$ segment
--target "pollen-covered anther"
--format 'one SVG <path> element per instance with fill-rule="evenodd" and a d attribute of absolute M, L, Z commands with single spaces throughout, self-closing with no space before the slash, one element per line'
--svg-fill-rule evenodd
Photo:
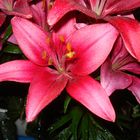
<path fill-rule="evenodd" d="M 75 53 L 76 52 L 73 51 L 66 53 L 66 57 L 71 59 L 72 58 L 74 57 Z"/>
<path fill-rule="evenodd" d="M 50 44 L 51 41 L 49 36 L 48 38 L 47 36 L 46 40 L 47 44 Z"/>
<path fill-rule="evenodd" d="M 72 47 L 69 41 L 66 46 L 67 51 L 70 52 L 72 51 Z"/>
<path fill-rule="evenodd" d="M 74 57 L 75 53 L 72 49 L 71 44 L 68 42 L 66 46 L 67 51 L 66 55 L 65 53 L 66 58 L 70 58 L 70 59 Z"/>
<path fill-rule="evenodd" d="M 42 51 L 42 59 L 46 60 L 47 58 L 47 53 L 44 49 L 44 51 Z"/>
<path fill-rule="evenodd" d="M 50 58 L 49 57 L 48 64 L 48 65 L 52 65 L 53 64 L 53 60 Z"/>
<path fill-rule="evenodd" d="M 60 35 L 59 38 L 61 42 L 65 42 L 64 36 L 62 35 Z"/>

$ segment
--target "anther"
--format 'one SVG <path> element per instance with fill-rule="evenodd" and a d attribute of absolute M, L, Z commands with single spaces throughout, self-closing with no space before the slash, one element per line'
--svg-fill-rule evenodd
<path fill-rule="evenodd" d="M 48 64 L 48 65 L 52 65 L 53 63 L 52 59 L 50 58 L 49 57 Z"/>
<path fill-rule="evenodd" d="M 76 52 L 72 51 L 72 48 L 70 43 L 68 42 L 66 46 L 67 52 L 65 55 L 66 57 L 71 59 L 72 58 L 74 57 L 75 53 Z"/>
<path fill-rule="evenodd" d="M 72 48 L 70 43 L 68 42 L 66 46 L 66 48 L 68 52 L 72 51 Z"/>
<path fill-rule="evenodd" d="M 44 50 L 42 53 L 42 59 L 46 60 L 47 56 L 47 52 Z"/>
<path fill-rule="evenodd" d="M 59 38 L 61 42 L 65 42 L 64 36 L 60 35 Z"/>
<path fill-rule="evenodd" d="M 47 44 L 50 44 L 50 37 L 47 37 L 46 40 Z"/>
<path fill-rule="evenodd" d="M 74 57 L 75 53 L 76 52 L 73 51 L 66 53 L 66 57 L 71 59 L 72 58 Z"/>

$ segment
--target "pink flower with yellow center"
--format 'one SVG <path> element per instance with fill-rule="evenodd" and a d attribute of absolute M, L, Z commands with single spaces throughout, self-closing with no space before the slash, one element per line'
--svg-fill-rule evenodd
<path fill-rule="evenodd" d="M 88 75 L 95 71 L 104 61 L 107 57 L 110 52 L 118 34 L 114 28 L 108 24 L 94 25 L 86 26 L 78 30 L 74 29 L 75 20 L 71 20 L 63 25 L 63 27 L 56 32 L 48 33 L 43 30 L 38 26 L 27 20 L 17 17 L 13 17 L 12 22 L 13 32 L 16 38 L 20 48 L 28 59 L 29 60 L 16 60 L 2 64 L 0 66 L 0 81 L 4 81 L 8 80 L 13 81 L 30 83 L 29 92 L 27 99 L 26 112 L 26 121 L 33 121 L 40 111 L 51 102 L 58 96 L 60 95 L 61 91 L 65 88 L 69 95 L 89 109 L 89 110 L 105 120 L 114 121 L 115 119 L 115 113 L 111 103 L 105 91 L 99 83 Z"/>
<path fill-rule="evenodd" d="M 130 18 L 133 16 L 128 16 L 128 11 L 130 15 L 130 12 L 133 10 L 139 7 L 140 7 L 140 0 L 55 0 L 54 4 L 52 8 L 49 13 L 48 17 L 48 21 L 49 25 L 53 25 L 68 12 L 77 10 L 81 12 L 94 19 L 95 19 L 95 23 L 98 22 L 106 22 L 110 23 L 113 27 L 117 29 L 120 34 L 122 38 L 126 48 L 129 53 L 135 58 L 139 60 L 140 60 L 140 38 L 139 40 L 140 33 L 140 23 L 136 20 L 134 18 Z"/>

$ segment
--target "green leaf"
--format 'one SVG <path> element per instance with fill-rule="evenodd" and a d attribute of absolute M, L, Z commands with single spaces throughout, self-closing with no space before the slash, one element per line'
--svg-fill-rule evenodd
<path fill-rule="evenodd" d="M 10 43 L 7 43 L 7 46 L 4 47 L 3 52 L 7 53 L 16 54 L 22 54 L 22 53 L 18 46 Z"/>
<path fill-rule="evenodd" d="M 115 140 L 114 136 L 107 130 L 103 130 L 105 131 L 98 131 L 97 139 L 95 140 Z"/>
<path fill-rule="evenodd" d="M 72 132 L 71 134 L 71 129 L 72 128 L 68 127 L 64 129 L 54 138 L 52 139 L 58 140 L 76 140 L 74 139 L 73 139 Z"/>
<path fill-rule="evenodd" d="M 77 140 L 78 132 L 78 126 L 81 120 L 83 113 L 83 112 L 79 107 L 75 107 L 71 112 L 72 120 L 72 125 L 71 123 L 72 127 L 72 131 L 74 138 L 74 140 Z"/>
<path fill-rule="evenodd" d="M 64 103 L 64 113 L 66 113 L 68 106 L 71 100 L 71 97 L 67 95 L 65 100 Z"/>
<path fill-rule="evenodd" d="M 71 116 L 69 115 L 65 115 L 58 120 L 58 121 L 51 125 L 48 129 L 49 132 L 52 133 L 56 130 L 60 128 L 71 120 Z"/>
<path fill-rule="evenodd" d="M 2 39 L 7 40 L 9 38 L 12 33 L 12 27 L 13 26 L 9 25 L 6 30 L 5 35 L 4 33 L 4 38 Z"/>
<path fill-rule="evenodd" d="M 137 118 L 140 117 L 140 105 L 138 105 L 133 108 L 133 112 L 132 116 L 133 118 Z"/>
<path fill-rule="evenodd" d="M 81 124 L 79 128 L 79 129 L 81 132 L 80 131 L 81 135 L 81 140 L 88 140 L 89 136 L 89 128 L 90 130 L 89 125 L 89 118 L 87 114 L 84 114 L 83 118 L 82 116 Z"/>
<path fill-rule="evenodd" d="M 91 123 L 99 129 L 103 130 L 103 128 L 99 125 L 97 121 L 96 122 L 91 114 L 89 114 L 89 116 Z"/>

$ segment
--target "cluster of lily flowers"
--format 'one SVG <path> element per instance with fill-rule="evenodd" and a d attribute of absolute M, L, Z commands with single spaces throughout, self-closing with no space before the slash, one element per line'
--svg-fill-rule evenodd
<path fill-rule="evenodd" d="M 132 13 L 132 11 L 140 6 L 140 0 L 54 0 L 56 1 L 46 0 L 35 1 L 33 0 L 0 0 L 0 25 L 2 29 L 7 17 L 11 17 L 11 24 L 13 33 L 7 41 L 17 44 L 27 59 L 9 61 L 0 65 L 0 81 L 12 81 L 24 83 L 30 83 L 29 91 L 26 104 L 26 118 L 27 122 L 33 121 L 40 112 L 50 103 L 61 94 L 64 88 L 71 97 L 79 102 L 96 115 L 106 120 L 114 122 L 116 115 L 112 104 L 110 100 L 110 96 L 115 90 L 126 89 L 132 92 L 132 93 L 140 104 L 140 80 L 139 76 L 140 72 L 140 23 L 135 18 Z M 0 35 L 0 39 L 2 40 L 4 34 L 4 30 Z M 3 42 L 1 40 L 0 44 L 1 49 L 3 49 Z M 99 71 L 99 74 L 95 76 L 93 73 Z"/>

